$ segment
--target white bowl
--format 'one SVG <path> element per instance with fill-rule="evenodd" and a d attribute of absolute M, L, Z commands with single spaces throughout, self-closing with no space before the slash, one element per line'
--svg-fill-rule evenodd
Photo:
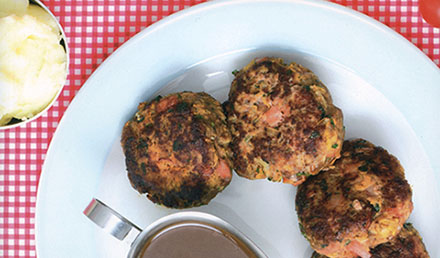
<path fill-rule="evenodd" d="M 62 36 L 61 39 L 60 44 L 64 47 L 66 54 L 66 78 L 69 71 L 69 49 L 67 43 L 67 39 L 64 31 L 58 20 L 56 18 L 46 6 L 39 0 L 30 0 L 30 4 L 34 4 L 39 6 L 47 12 L 52 18 L 56 23 Z M 32 117 L 28 119 L 24 120 L 19 120 L 13 119 L 12 121 L 7 124 L 2 126 L 0 124 L 0 130 L 4 130 L 24 125 L 28 123 L 37 119 L 51 107 L 57 99 L 58 97 L 61 93 L 64 87 L 64 85 L 62 85 L 53 99 L 44 109 Z"/>

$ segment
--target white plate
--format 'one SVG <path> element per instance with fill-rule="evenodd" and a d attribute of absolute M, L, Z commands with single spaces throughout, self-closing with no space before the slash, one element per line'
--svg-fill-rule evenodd
<path fill-rule="evenodd" d="M 348 137 L 362 137 L 384 147 L 400 159 L 413 190 L 414 211 L 410 218 L 420 232 L 432 257 L 440 257 L 440 248 L 436 243 L 440 230 L 439 161 L 440 95 L 440 71 L 425 55 L 405 39 L 383 25 L 363 15 L 332 3 L 321 1 L 248 1 L 215 1 L 199 5 L 166 18 L 144 30 L 121 47 L 101 65 L 82 88 L 64 115 L 51 143 L 42 172 L 37 199 L 36 226 L 37 253 L 39 257 L 124 257 L 128 249 L 127 245 L 112 238 L 93 224 L 81 213 L 92 197 L 97 196 L 138 225 L 144 227 L 159 217 L 176 211 L 155 206 L 131 189 L 127 180 L 123 158 L 118 142 L 123 124 L 134 114 L 138 103 L 152 97 L 159 90 L 163 93 L 180 90 L 205 90 L 221 101 L 225 100 L 232 77 L 231 71 L 241 67 L 256 56 L 273 55 L 303 64 L 313 70 L 330 89 L 335 103 L 343 110 Z M 228 221 L 248 236 L 270 257 L 310 257 L 311 251 L 306 241 L 299 233 L 294 205 L 295 187 L 261 180 L 249 181 L 234 175 L 231 184 L 208 205 L 194 210 L 207 211 Z"/>

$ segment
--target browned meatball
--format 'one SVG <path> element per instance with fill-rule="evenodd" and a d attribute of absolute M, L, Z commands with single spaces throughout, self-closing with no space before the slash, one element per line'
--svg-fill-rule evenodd
<path fill-rule="evenodd" d="M 370 250 L 371 258 L 429 258 L 429 255 L 421 238 L 416 229 L 409 223 L 405 223 L 402 229 L 399 234 L 388 242 L 379 245 Z M 327 256 L 314 252 L 311 258 L 327 258 Z"/>
<path fill-rule="evenodd" d="M 232 144 L 234 168 L 239 175 L 251 179 L 266 179 L 297 185 L 303 182 L 307 176 L 316 174 L 321 170 L 329 167 L 339 157 L 344 136 L 342 112 L 334 106 L 328 90 L 311 71 L 298 64 L 292 63 L 286 66 L 280 58 L 262 58 L 253 61 L 236 74 L 229 93 L 229 98 L 225 105 L 233 138 Z"/>
<path fill-rule="evenodd" d="M 304 235 L 316 251 L 330 257 L 351 257 L 356 256 L 369 257 L 369 249 L 379 244 L 389 241 L 392 237 L 396 236 L 412 211 L 412 191 L 404 175 L 404 171 L 398 160 L 381 147 L 377 147 L 361 138 L 344 142 L 340 160 L 335 161 L 334 168 L 311 177 L 298 187 L 296 198 L 296 208 L 300 224 L 300 228 Z"/>
<path fill-rule="evenodd" d="M 148 103 L 141 103 L 135 116 L 124 125 L 121 142 L 126 159 L 126 165 L 129 178 L 133 187 L 141 193 L 148 193 L 147 197 L 154 202 L 172 208 L 187 208 L 206 204 L 228 185 L 231 179 L 231 171 L 232 163 L 230 158 L 232 154 L 228 146 L 231 140 L 231 136 L 226 124 L 226 118 L 219 102 L 205 93 L 182 92 L 154 100 Z"/>

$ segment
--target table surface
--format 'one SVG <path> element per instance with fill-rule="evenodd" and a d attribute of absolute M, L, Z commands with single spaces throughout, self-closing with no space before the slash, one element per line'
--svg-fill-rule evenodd
<path fill-rule="evenodd" d="M 204 2 L 199 0 L 86 0 L 79 1 L 71 0 L 45 0 L 44 2 L 60 21 L 66 32 L 70 49 L 70 73 L 63 91 L 53 106 L 42 117 L 22 127 L 0 131 L 0 257 L 35 257 L 35 209 L 39 179 L 48 146 L 60 120 L 75 95 L 90 75 L 113 51 L 138 32 L 164 17 L 183 9 Z M 424 22 L 418 10 L 418 0 L 331 0 L 334 2 L 364 13 L 392 28 L 414 44 L 438 65 L 440 57 L 440 30 Z"/>

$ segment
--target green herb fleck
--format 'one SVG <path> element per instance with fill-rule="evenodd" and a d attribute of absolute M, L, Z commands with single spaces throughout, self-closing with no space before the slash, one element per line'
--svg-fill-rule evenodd
<path fill-rule="evenodd" d="M 310 90 L 310 86 L 308 85 L 303 86 L 303 87 L 308 93 Z"/>
<path fill-rule="evenodd" d="M 215 129 L 215 123 L 213 122 L 209 123 L 211 124 L 211 127 Z"/>
<path fill-rule="evenodd" d="M 297 175 L 295 176 L 299 177 L 303 176 L 307 176 L 307 173 L 302 171 L 295 174 Z"/>
<path fill-rule="evenodd" d="M 322 83 L 319 79 L 315 79 L 314 81 L 314 85 L 318 86 L 319 87 L 324 88 L 324 87 Z"/>
<path fill-rule="evenodd" d="M 331 117 L 330 122 L 334 129 L 335 125 L 334 121 Z"/>
<path fill-rule="evenodd" d="M 135 117 L 137 122 L 139 123 L 143 121 L 144 121 L 145 117 L 141 115 L 138 113 L 136 113 Z"/>
<path fill-rule="evenodd" d="M 366 141 L 361 139 L 361 140 L 356 141 L 354 144 L 353 148 L 357 149 L 366 147 Z"/>
<path fill-rule="evenodd" d="M 141 169 L 143 173 L 143 175 L 146 175 L 146 164 L 145 163 L 141 163 Z"/>
<path fill-rule="evenodd" d="M 327 183 L 325 179 L 322 179 L 319 183 L 319 185 L 322 190 L 322 191 L 326 192 L 328 189 L 328 187 Z"/>
<path fill-rule="evenodd" d="M 181 94 L 178 93 L 177 96 L 180 101 L 182 98 Z"/>
<path fill-rule="evenodd" d="M 314 139 L 320 136 L 319 132 L 317 131 L 313 131 L 310 136 L 311 139 Z"/>
<path fill-rule="evenodd" d="M 162 98 L 161 94 L 160 96 L 159 94 L 154 100 L 154 101 L 159 102 Z"/>
<path fill-rule="evenodd" d="M 143 149 L 148 150 L 148 146 L 147 142 L 143 139 L 140 139 L 137 146 L 137 149 Z"/>
<path fill-rule="evenodd" d="M 346 240 L 345 244 L 343 245 L 348 246 L 346 245 L 350 244 L 351 240 Z"/>
<path fill-rule="evenodd" d="M 239 72 L 239 70 L 233 70 L 232 73 L 235 77 Z"/>
<path fill-rule="evenodd" d="M 256 172 L 259 173 L 260 171 L 260 167 L 257 167 Z"/>
<path fill-rule="evenodd" d="M 368 166 L 365 164 L 366 165 L 361 165 L 363 166 L 358 167 L 359 170 L 364 172 L 368 170 Z"/>
<path fill-rule="evenodd" d="M 380 206 L 377 202 L 373 207 L 374 207 L 375 211 L 378 212 L 380 211 Z"/>
<path fill-rule="evenodd" d="M 176 107 L 176 111 L 180 113 L 190 110 L 188 109 L 190 108 L 188 103 L 186 102 L 181 102 L 177 104 Z"/>
<path fill-rule="evenodd" d="M 320 258 L 321 256 L 319 253 L 315 252 L 314 252 L 311 258 Z"/>
<path fill-rule="evenodd" d="M 319 106 L 318 108 L 320 112 L 321 110 L 321 119 L 324 119 L 322 118 L 327 117 L 327 113 L 326 115 L 325 110 L 323 107 Z"/>
<path fill-rule="evenodd" d="M 173 151 L 178 151 L 183 149 L 184 145 L 184 144 L 180 139 L 179 141 L 178 139 L 174 141 L 173 144 Z"/>
<path fill-rule="evenodd" d="M 336 142 L 335 145 L 334 143 L 331 147 L 335 149 L 339 146 Z"/>
<path fill-rule="evenodd" d="M 307 239 L 308 239 L 306 234 L 305 231 L 304 227 L 300 222 L 299 224 L 299 228 L 302 235 Z"/>
<path fill-rule="evenodd" d="M 278 182 L 283 182 L 284 180 L 284 178 L 282 174 L 280 174 L 280 180 L 279 178 Z"/>
<path fill-rule="evenodd" d="M 321 244 L 321 248 L 326 248 L 328 245 L 329 244 Z"/>
<path fill-rule="evenodd" d="M 202 115 L 198 114 L 194 116 L 196 119 L 203 120 L 204 118 Z"/>

